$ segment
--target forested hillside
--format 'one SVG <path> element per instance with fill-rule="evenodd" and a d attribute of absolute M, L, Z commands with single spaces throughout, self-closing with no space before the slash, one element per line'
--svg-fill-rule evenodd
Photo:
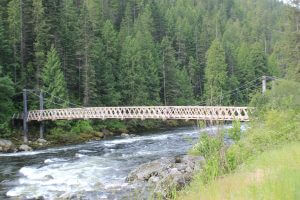
<path fill-rule="evenodd" d="M 260 88 L 261 76 L 266 75 L 289 78 L 300 81 L 300 28 L 299 1 L 294 0 L 288 5 L 276 0 L 103 0 L 0 0 L 0 132 L 5 132 L 8 121 L 13 112 L 22 111 L 22 88 L 43 89 L 47 100 L 45 108 L 58 108 L 72 106 L 161 105 L 246 105 L 251 95 Z M 30 109 L 38 107 L 38 98 L 32 94 L 28 97 Z"/>

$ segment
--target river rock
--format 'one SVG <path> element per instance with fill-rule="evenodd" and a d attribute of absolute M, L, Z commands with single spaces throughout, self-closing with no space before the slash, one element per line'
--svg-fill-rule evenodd
<path fill-rule="evenodd" d="M 36 141 L 37 143 L 46 144 L 47 142 L 47 140 L 40 138 Z"/>
<path fill-rule="evenodd" d="M 19 151 L 32 151 L 32 148 L 25 144 L 23 144 L 19 146 Z"/>
<path fill-rule="evenodd" d="M 3 139 L 0 139 L 0 152 L 15 152 L 16 150 L 15 146 L 11 141 Z"/>
<path fill-rule="evenodd" d="M 100 132 L 97 132 L 93 134 L 95 135 L 95 136 L 99 138 L 104 138 L 104 133 Z"/>
<path fill-rule="evenodd" d="M 121 137 L 126 138 L 130 137 L 130 135 L 126 133 L 122 133 L 121 136 Z"/>
<path fill-rule="evenodd" d="M 102 133 L 103 133 L 105 137 L 110 137 L 114 135 L 114 133 L 109 131 L 110 130 L 104 129 L 102 129 Z"/>
<path fill-rule="evenodd" d="M 163 197 L 167 197 L 170 191 L 174 189 L 179 190 L 182 188 L 192 180 L 193 175 L 196 171 L 200 170 L 203 163 L 204 162 L 204 158 L 200 156 L 196 156 L 184 155 L 186 156 L 171 158 L 163 158 L 146 163 L 141 165 L 137 168 L 128 174 L 126 181 L 130 183 L 136 183 L 143 182 L 148 184 L 150 188 L 154 191 L 154 194 Z"/>
<path fill-rule="evenodd" d="M 161 159 L 146 163 L 141 165 L 137 168 L 131 172 L 129 174 L 127 178 L 126 179 L 127 182 L 134 182 L 143 181 L 147 181 L 153 176 L 160 176 L 165 173 L 168 173 L 167 169 L 170 168 L 174 160 L 173 158 L 161 158 Z"/>

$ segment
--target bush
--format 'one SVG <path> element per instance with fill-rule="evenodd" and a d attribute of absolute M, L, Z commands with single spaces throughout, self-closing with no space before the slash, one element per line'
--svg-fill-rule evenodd
<path fill-rule="evenodd" d="M 81 121 L 77 121 L 75 125 L 75 127 L 74 125 L 71 129 L 71 132 L 76 134 L 89 133 L 93 133 L 93 130 L 94 132 L 92 125 L 91 127 L 91 122 L 86 120 L 79 120 Z"/>
<path fill-rule="evenodd" d="M 218 136 L 217 137 L 210 135 L 209 134 L 205 132 L 200 136 L 199 140 L 196 145 L 194 145 L 190 152 L 193 155 L 200 155 L 207 159 L 208 158 L 213 155 L 217 154 L 220 150 L 223 145 L 223 134 L 218 134 Z"/>
<path fill-rule="evenodd" d="M 221 132 L 216 135 L 217 136 L 206 134 L 208 133 L 203 133 L 200 137 L 198 143 L 190 150 L 190 154 L 195 155 L 200 155 L 204 157 L 206 161 L 205 165 L 202 172 L 200 176 L 203 182 L 208 182 L 214 179 L 224 172 L 226 168 L 226 164 L 224 155 L 225 150 L 224 139 L 224 134 Z"/>
<path fill-rule="evenodd" d="M 241 125 L 240 121 L 234 121 L 232 125 L 233 126 L 230 130 L 229 128 L 228 134 L 229 132 L 229 137 L 236 142 L 240 140 L 242 132 L 241 129 Z"/>
<path fill-rule="evenodd" d="M 256 108 L 256 113 L 257 115 L 262 114 L 266 111 L 269 110 L 279 110 L 283 111 L 288 110 L 293 110 L 299 113 L 300 109 L 300 83 L 292 81 L 282 80 L 278 81 L 277 80 L 272 89 L 273 90 L 269 90 L 263 95 L 258 93 L 254 95 L 249 105 Z"/>
<path fill-rule="evenodd" d="M 260 153 L 273 148 L 277 146 L 295 141 L 300 141 L 300 115 L 293 110 L 286 111 L 270 110 L 265 113 L 262 120 L 253 122 L 251 126 L 245 133 L 245 137 L 237 143 L 231 146 L 228 150 L 226 155 L 230 170 L 234 169 L 240 164 L 251 157 L 255 156 Z"/>
<path fill-rule="evenodd" d="M 47 139 L 55 144 L 67 144 L 76 143 L 80 141 L 80 140 L 79 136 L 70 132 L 65 131 L 63 128 L 59 127 L 54 127 L 56 128 L 51 129 L 50 133 L 47 135 Z"/>

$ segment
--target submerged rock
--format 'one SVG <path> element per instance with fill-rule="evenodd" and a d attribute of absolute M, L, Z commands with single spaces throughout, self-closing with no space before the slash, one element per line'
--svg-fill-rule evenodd
<path fill-rule="evenodd" d="M 14 152 L 16 151 L 16 147 L 15 146 L 11 141 L 3 139 L 0 139 L 0 152 L 6 152 L 4 153 L 10 152 Z"/>
<path fill-rule="evenodd" d="M 152 190 L 153 190 L 154 194 L 158 194 L 163 197 L 167 197 L 167 196 L 172 189 L 180 190 L 182 188 L 191 181 L 193 174 L 197 171 L 201 169 L 201 165 L 204 161 L 204 158 L 200 156 L 195 156 L 185 155 L 185 156 L 173 158 L 163 158 L 150 162 L 141 165 L 137 168 L 129 173 L 128 177 L 126 179 L 127 182 L 132 183 L 136 183 L 143 182 L 147 183 Z"/>
<path fill-rule="evenodd" d="M 32 151 L 32 148 L 25 144 L 21 144 L 23 145 L 20 145 L 18 149 L 20 150 L 18 151 Z"/>

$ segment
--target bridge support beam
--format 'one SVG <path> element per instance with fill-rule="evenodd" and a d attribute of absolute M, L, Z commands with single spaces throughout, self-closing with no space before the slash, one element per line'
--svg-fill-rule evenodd
<path fill-rule="evenodd" d="M 23 108 L 24 106 L 23 111 L 23 139 L 24 143 L 27 143 L 28 141 L 28 120 L 27 122 L 28 117 L 27 102 L 27 90 L 25 89 L 23 89 Z"/>
<path fill-rule="evenodd" d="M 39 99 L 40 106 L 40 110 L 43 111 L 44 107 L 44 105 L 43 92 L 41 89 Z M 44 137 L 44 122 L 42 121 L 40 121 L 40 139 L 43 139 Z"/>

